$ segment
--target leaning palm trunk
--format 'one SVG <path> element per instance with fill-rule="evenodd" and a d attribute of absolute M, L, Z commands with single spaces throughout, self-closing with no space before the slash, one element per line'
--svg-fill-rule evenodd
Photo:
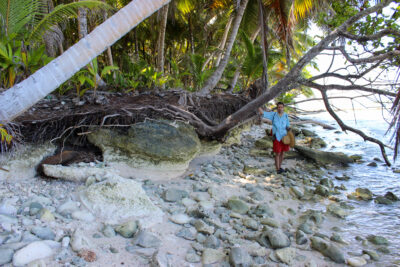
<path fill-rule="evenodd" d="M 203 87 L 200 92 L 200 94 L 208 94 L 217 84 L 221 78 L 229 59 L 232 48 L 237 35 L 240 24 L 246 7 L 249 0 L 242 0 L 238 9 L 233 23 L 232 30 L 227 43 L 225 54 L 218 67 L 205 83 Z"/>
<path fill-rule="evenodd" d="M 96 28 L 89 34 L 67 50 L 60 56 L 55 59 L 22 82 L 0 94 L 0 121 L 6 122 L 10 121 L 36 103 L 59 86 L 106 49 L 106 48 L 114 43 L 142 21 L 156 11 L 169 2 L 171 0 L 134 0 Z"/>

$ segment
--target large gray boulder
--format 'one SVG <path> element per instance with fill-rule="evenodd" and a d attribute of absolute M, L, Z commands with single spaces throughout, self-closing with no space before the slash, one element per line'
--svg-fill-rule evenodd
<path fill-rule="evenodd" d="M 328 164 L 332 163 L 335 164 L 341 164 L 346 165 L 354 162 L 353 159 L 343 153 L 339 152 L 334 152 L 320 151 L 315 149 L 309 148 L 302 146 L 296 145 L 295 148 L 298 152 L 304 156 L 317 162 L 317 163 Z"/>
<path fill-rule="evenodd" d="M 201 146 L 200 141 L 193 127 L 184 123 L 168 121 L 147 121 L 132 125 L 126 132 L 121 132 L 116 130 L 102 129 L 93 132 L 88 135 L 88 140 L 101 149 L 103 153 L 104 161 L 112 165 L 117 165 L 122 162 L 129 167 L 144 170 L 156 170 L 164 176 L 168 176 L 167 171 L 179 171 L 179 175 L 187 168 L 190 161 L 199 153 Z M 136 172 L 137 176 L 142 174 Z"/>
<path fill-rule="evenodd" d="M 115 224 L 130 220 L 138 220 L 143 227 L 148 227 L 154 224 L 162 221 L 163 212 L 156 206 L 150 200 L 142 188 L 141 184 L 133 180 L 123 178 L 115 174 L 109 173 L 104 181 L 97 183 L 95 183 L 84 189 L 79 194 L 81 201 L 91 213 L 95 214 L 98 220 L 111 224 Z"/>

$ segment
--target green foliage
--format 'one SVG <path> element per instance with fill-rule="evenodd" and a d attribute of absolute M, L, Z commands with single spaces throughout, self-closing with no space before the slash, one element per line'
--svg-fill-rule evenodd
<path fill-rule="evenodd" d="M 27 48 L 28 44 L 30 44 L 4 37 L 0 41 L 0 87 L 4 86 L 5 88 L 12 87 L 16 81 L 26 78 L 37 70 L 42 66 L 50 62 L 51 58 L 46 55 L 44 46 L 33 47 Z M 15 36 L 14 34 L 11 38 Z"/>
<path fill-rule="evenodd" d="M 190 71 L 190 75 L 193 80 L 195 90 L 201 89 L 204 84 L 205 81 L 209 78 L 212 73 L 213 69 L 207 69 L 203 70 L 202 68 L 204 63 L 206 59 L 202 56 L 198 54 L 191 54 L 190 57 L 189 67 Z"/>
<path fill-rule="evenodd" d="M 1 143 L 5 143 L 4 142 L 9 145 L 11 142 L 13 138 L 12 135 L 10 135 L 3 124 L 0 124 L 0 136 L 1 140 L 0 138 Z"/>
<path fill-rule="evenodd" d="M 67 4 L 63 4 L 56 6 L 52 12 L 48 13 L 47 1 L 37 0 L 0 0 L 0 32 L 3 35 L 8 36 L 12 34 L 17 34 L 19 39 L 24 39 L 25 34 L 29 33 L 28 40 L 40 40 L 44 32 L 52 26 L 69 18 L 76 17 L 78 8 L 83 7 L 92 8 L 100 8 L 110 10 L 112 7 L 103 2 L 90 0 L 80 1 Z"/>

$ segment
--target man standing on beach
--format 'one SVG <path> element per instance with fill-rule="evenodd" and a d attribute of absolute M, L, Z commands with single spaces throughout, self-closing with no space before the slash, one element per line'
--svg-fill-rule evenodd
<path fill-rule="evenodd" d="M 288 116 L 284 111 L 284 103 L 278 101 L 277 106 L 277 112 L 267 112 L 262 110 L 262 108 L 259 108 L 259 113 L 262 117 L 271 121 L 272 123 L 272 134 L 274 138 L 273 145 L 273 150 L 275 154 L 275 166 L 278 174 L 285 172 L 285 170 L 281 167 L 284 156 L 284 152 L 289 151 L 290 146 L 283 143 L 282 139 L 287 133 L 290 128 L 290 124 Z"/>

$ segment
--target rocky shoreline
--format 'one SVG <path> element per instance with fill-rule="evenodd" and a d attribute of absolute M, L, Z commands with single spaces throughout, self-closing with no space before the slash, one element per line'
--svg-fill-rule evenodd
<path fill-rule="evenodd" d="M 211 146 L 192 160 L 182 175 L 180 168 L 178 177 L 166 179 L 161 172 L 135 172 L 128 168 L 121 172 L 114 166 L 103 162 L 81 163 L 62 168 L 77 168 L 79 173 L 89 170 L 87 175 L 73 182 L 60 179 L 45 179 L 35 176 L 34 170 L 29 169 L 51 150 L 48 146 L 25 155 L 23 169 L 21 161 L 8 161 L 7 169 L 19 169 L 21 173 L 0 173 L 0 193 L 2 197 L 0 205 L 0 265 L 11 266 L 254 266 L 377 266 L 390 252 L 390 243 L 384 237 L 369 235 L 343 238 L 341 232 L 346 216 L 353 210 L 350 204 L 338 197 L 346 187 L 334 186 L 332 174 L 319 164 L 306 161 L 302 156 L 294 152 L 283 162 L 287 172 L 279 175 L 275 172 L 268 139 L 264 137 L 265 126 L 254 126 L 241 133 L 241 140 L 225 146 Z M 370 190 L 359 188 L 349 197 L 364 201 L 372 200 L 373 196 Z M 388 193 L 384 196 L 375 197 L 375 201 L 398 201 L 395 195 Z M 335 177 L 338 181 L 347 177 Z"/>

